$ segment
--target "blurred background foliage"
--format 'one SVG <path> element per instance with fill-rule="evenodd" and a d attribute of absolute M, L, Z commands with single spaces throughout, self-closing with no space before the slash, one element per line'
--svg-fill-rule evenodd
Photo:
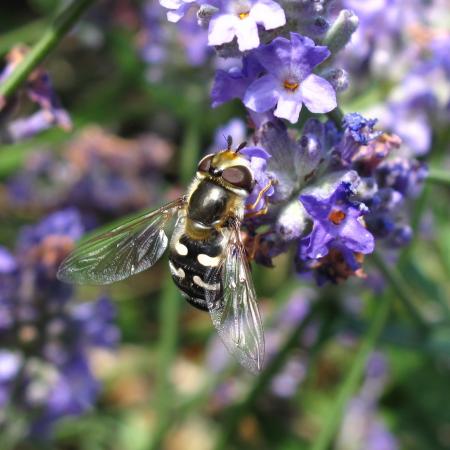
<path fill-rule="evenodd" d="M 367 280 L 350 280 L 343 285 L 319 288 L 293 275 L 287 255 L 279 257 L 274 269 L 254 267 L 253 274 L 266 325 L 268 346 L 276 357 L 268 372 L 254 378 L 225 359 L 207 315 L 190 307 L 172 286 L 165 258 L 149 271 L 105 289 L 81 287 L 75 297 L 80 300 L 98 297 L 100 291 L 114 300 L 122 340 L 116 351 L 94 350 L 90 356 L 95 375 L 102 383 L 102 392 L 94 407 L 80 416 L 60 419 L 50 440 L 11 438 L 11 430 L 0 433 L 0 449 L 146 450 L 273 449 L 281 450 L 320 449 L 313 446 L 329 421 L 344 382 L 348 384 L 353 403 L 345 403 L 345 414 L 336 415 L 340 430 L 332 448 L 343 450 L 450 449 L 450 223 L 448 182 L 428 182 L 412 211 L 416 236 L 374 291 L 367 286 Z M 141 58 L 141 43 L 146 37 L 140 14 L 143 1 L 99 1 L 44 63 L 64 106 L 74 120 L 71 132 L 54 128 L 24 141 L 0 146 L 0 244 L 12 250 L 21 227 L 39 222 L 49 212 L 74 204 L 97 224 L 106 224 L 146 207 L 161 204 L 183 191 L 193 174 L 199 158 L 212 145 L 217 128 L 236 116 L 244 118 L 244 108 L 235 101 L 212 111 L 209 102 L 209 86 L 214 72 L 209 65 L 191 66 L 183 55 L 182 45 L 174 42 L 162 76 Z M 61 0 L 18 0 L 0 5 L 0 53 L 3 57 L 15 43 L 33 44 L 45 30 L 47 20 L 61 4 Z M 369 346 L 364 354 L 383 366 L 375 375 L 367 368 L 363 379 L 348 380 L 348 373 L 372 324 L 373 313 L 386 301 L 393 305 L 374 349 Z M 341 104 L 344 111 L 358 110 L 386 99 L 392 86 L 375 78 L 355 96 L 345 95 Z M 449 126 L 434 131 L 433 142 L 427 159 L 429 166 L 449 170 Z M 293 303 L 305 308 L 305 326 L 291 330 L 278 316 Z M 88 189 L 79 191 L 69 183 L 72 170 L 85 171 Z M 369 257 L 366 270 L 375 281 L 381 277 L 379 260 Z M 419 319 L 400 300 L 405 297 L 413 304 Z M 97 155 L 96 163 L 88 164 L 90 151 Z M 118 180 L 126 182 L 125 194 Z M 114 166 L 115 157 L 124 165 Z"/>

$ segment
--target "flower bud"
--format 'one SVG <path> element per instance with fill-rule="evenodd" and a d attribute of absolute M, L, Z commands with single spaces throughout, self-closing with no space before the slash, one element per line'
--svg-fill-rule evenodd
<path fill-rule="evenodd" d="M 217 7 L 207 4 L 205 4 L 200 6 L 199 10 L 197 12 L 197 17 L 198 25 L 203 27 L 207 27 L 211 18 L 219 9 Z"/>
<path fill-rule="evenodd" d="M 295 200 L 287 204 L 281 211 L 278 217 L 275 225 L 275 229 L 280 238 L 284 241 L 291 241 L 300 237 L 307 231 L 307 226 L 309 221 L 308 216 L 303 206 L 299 200 L 295 199 Z"/>
<path fill-rule="evenodd" d="M 324 39 L 324 43 L 332 53 L 336 53 L 345 47 L 350 40 L 352 35 L 358 27 L 359 21 L 357 16 L 351 10 L 342 10 L 328 31 Z"/>
<path fill-rule="evenodd" d="M 323 75 L 326 80 L 330 82 L 336 92 L 340 92 L 345 91 L 348 87 L 349 83 L 348 74 L 344 69 L 337 68 L 333 68 L 325 72 Z"/>

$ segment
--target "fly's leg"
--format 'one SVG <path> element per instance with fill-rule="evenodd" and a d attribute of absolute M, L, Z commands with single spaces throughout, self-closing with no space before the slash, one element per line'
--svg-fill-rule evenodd
<path fill-rule="evenodd" d="M 247 205 L 247 210 L 252 211 L 250 210 L 254 210 L 262 199 L 264 194 L 272 187 L 274 181 L 270 180 L 269 181 L 265 187 L 259 192 L 257 197 L 254 203 Z M 265 207 L 266 211 L 265 210 L 264 215 L 267 211 L 267 204 Z"/>

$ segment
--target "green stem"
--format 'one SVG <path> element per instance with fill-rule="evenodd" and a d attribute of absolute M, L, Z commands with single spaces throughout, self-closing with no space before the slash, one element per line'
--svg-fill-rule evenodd
<path fill-rule="evenodd" d="M 430 168 L 430 170 L 426 180 L 431 183 L 441 184 L 445 185 L 450 186 L 450 171 Z"/>
<path fill-rule="evenodd" d="M 278 352 L 273 358 L 261 374 L 257 376 L 253 385 L 242 402 L 233 408 L 230 413 L 215 447 L 215 450 L 228 450 L 230 447 L 230 442 L 241 419 L 249 410 L 256 400 L 264 391 L 278 372 L 282 368 L 292 349 L 299 346 L 299 340 L 305 330 L 317 313 L 318 306 L 316 305 L 302 322 L 291 332 Z"/>
<path fill-rule="evenodd" d="M 381 256 L 375 252 L 371 257 L 374 263 L 386 278 L 408 312 L 420 330 L 424 332 L 428 329 L 428 325 L 419 312 L 413 302 L 415 295 L 396 268 L 392 266 L 388 266 Z"/>
<path fill-rule="evenodd" d="M 377 340 L 387 321 L 391 300 L 391 296 L 385 296 L 383 299 L 376 299 L 377 305 L 369 328 L 358 350 L 352 365 L 344 381 L 340 387 L 336 399 L 332 404 L 330 413 L 326 420 L 323 428 L 317 439 L 312 445 L 311 450 L 328 450 L 332 441 L 341 422 L 344 410 L 350 398 L 357 388 L 365 368 L 368 357 L 374 347 Z"/>
<path fill-rule="evenodd" d="M 161 430 L 165 430 L 171 418 L 172 394 L 172 387 L 170 381 L 170 369 L 177 349 L 178 323 L 179 312 L 181 301 L 179 294 L 170 276 L 168 276 L 162 293 L 159 306 L 160 310 L 159 321 L 160 335 L 158 347 L 156 392 L 155 399 L 155 409 L 157 412 L 158 421 L 150 444 L 149 449 L 156 449 L 160 448 L 160 442 L 163 436 Z"/>
<path fill-rule="evenodd" d="M 31 73 L 42 61 L 58 44 L 69 31 L 86 9 L 93 4 L 95 0 L 74 0 L 68 7 L 59 14 L 40 39 L 27 54 L 23 61 L 19 64 L 12 74 L 0 85 L 0 100 L 10 97 L 17 89 L 28 77 Z"/>

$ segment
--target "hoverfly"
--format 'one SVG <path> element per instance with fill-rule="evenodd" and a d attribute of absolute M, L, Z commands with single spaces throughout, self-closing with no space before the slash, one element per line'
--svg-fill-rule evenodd
<path fill-rule="evenodd" d="M 57 275 L 61 281 L 80 284 L 107 284 L 125 279 L 154 265 L 163 254 L 168 245 L 168 238 L 165 230 L 176 215 L 176 222 L 169 246 L 169 266 L 173 280 L 181 293 L 192 306 L 210 313 L 212 321 L 228 351 L 245 367 L 253 372 L 258 372 L 262 366 L 264 354 L 264 340 L 262 324 L 256 301 L 256 296 L 246 252 L 240 233 L 240 228 L 245 212 L 245 202 L 256 183 L 248 160 L 240 152 L 247 143 L 241 144 L 236 150 L 232 150 L 232 139 L 228 136 L 227 149 L 205 156 L 198 164 L 196 175 L 190 185 L 186 195 L 154 211 L 146 213 L 122 225 L 95 236 L 79 246 L 62 262 Z"/>

